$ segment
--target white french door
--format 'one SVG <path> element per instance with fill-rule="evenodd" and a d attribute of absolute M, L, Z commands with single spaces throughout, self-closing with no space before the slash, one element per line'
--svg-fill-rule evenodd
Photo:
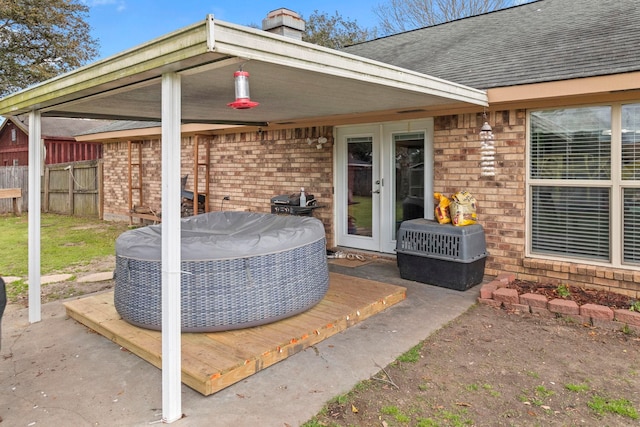
<path fill-rule="evenodd" d="M 402 220 L 427 217 L 433 219 L 433 175 L 432 171 L 433 159 L 433 120 L 428 119 L 418 121 L 339 127 L 336 131 L 336 241 L 339 246 L 389 253 L 394 253 L 396 242 L 396 233 Z"/>

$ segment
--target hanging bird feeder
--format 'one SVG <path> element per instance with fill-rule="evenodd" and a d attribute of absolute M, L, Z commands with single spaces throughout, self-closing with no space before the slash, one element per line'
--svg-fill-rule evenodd
<path fill-rule="evenodd" d="M 249 73 L 243 70 L 239 70 L 234 73 L 235 93 L 236 101 L 226 104 L 230 107 L 236 109 L 250 109 L 255 107 L 259 105 L 258 101 L 257 103 L 250 100 L 249 84 Z"/>

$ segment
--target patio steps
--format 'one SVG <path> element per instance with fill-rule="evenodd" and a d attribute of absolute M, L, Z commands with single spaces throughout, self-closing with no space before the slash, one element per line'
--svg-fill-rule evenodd
<path fill-rule="evenodd" d="M 407 288 L 336 273 L 330 273 L 329 289 L 324 299 L 306 312 L 270 324 L 238 330 L 210 333 L 182 333 L 182 383 L 205 395 L 210 395 L 297 353 L 378 313 L 405 299 Z M 161 333 L 133 326 L 121 319 L 113 306 L 113 292 L 107 292 L 63 303 L 69 316 L 161 369 Z"/>

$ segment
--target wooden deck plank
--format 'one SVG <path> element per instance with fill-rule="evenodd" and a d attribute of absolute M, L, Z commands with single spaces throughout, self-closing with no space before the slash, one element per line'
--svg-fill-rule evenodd
<path fill-rule="evenodd" d="M 325 298 L 312 308 L 300 314 L 266 325 L 243 329 L 211 333 L 182 333 L 182 379 L 183 383 L 205 395 L 214 393 L 313 345 L 370 317 L 403 300 L 406 296 L 406 288 L 335 273 L 331 273 L 329 290 Z M 113 305 L 113 291 L 66 302 L 65 307 L 69 316 L 113 341 L 161 369 L 161 333 L 133 326 L 121 319 Z"/>

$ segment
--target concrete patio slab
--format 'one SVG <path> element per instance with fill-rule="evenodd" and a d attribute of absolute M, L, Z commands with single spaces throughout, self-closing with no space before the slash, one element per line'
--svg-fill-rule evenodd
<path fill-rule="evenodd" d="M 113 279 L 113 271 L 106 272 L 101 272 L 85 275 L 77 279 L 77 282 L 81 283 L 96 282 L 107 281 Z"/>

